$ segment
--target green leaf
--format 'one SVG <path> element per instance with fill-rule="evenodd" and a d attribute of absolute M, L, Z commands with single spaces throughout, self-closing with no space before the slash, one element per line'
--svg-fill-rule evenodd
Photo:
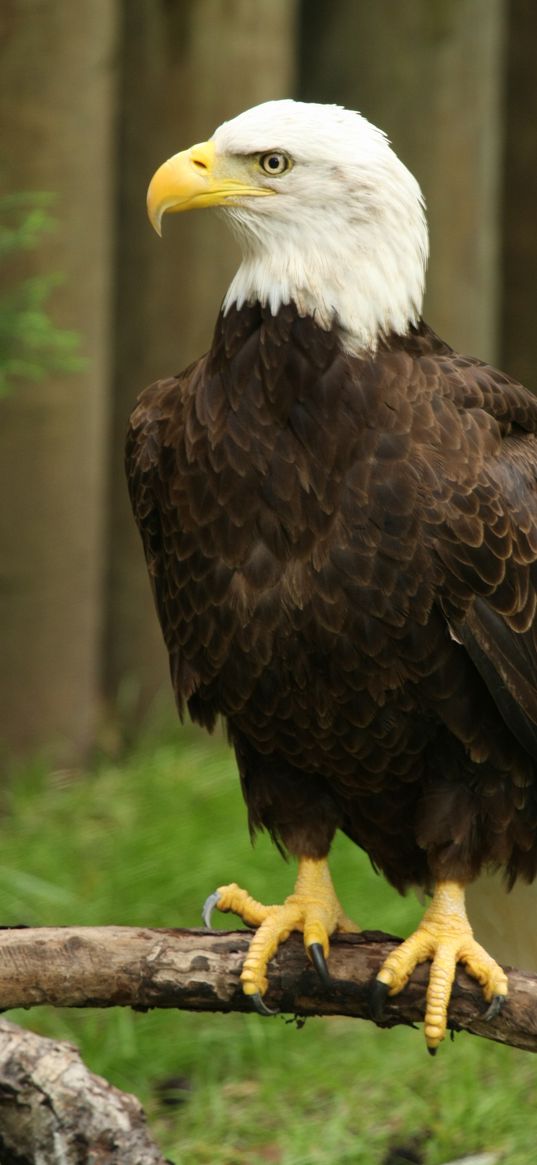
<path fill-rule="evenodd" d="M 20 280 L 0 298 L 0 397 L 13 390 L 17 382 L 42 380 L 50 372 L 69 373 L 83 370 L 87 363 L 79 351 L 80 338 L 77 333 L 56 326 L 47 309 L 48 301 L 53 288 L 63 281 L 62 273 L 54 272 L 44 276 L 28 276 Z M 54 204 L 54 195 L 46 192 L 23 192 L 0 197 L 0 265 L 8 263 L 10 259 L 20 253 L 36 250 L 46 235 L 50 235 L 57 227 L 49 209 Z"/>

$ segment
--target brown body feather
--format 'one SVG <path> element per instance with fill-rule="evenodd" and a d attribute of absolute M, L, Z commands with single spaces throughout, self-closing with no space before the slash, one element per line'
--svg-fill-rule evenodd
<path fill-rule="evenodd" d="M 336 331 L 324 331 L 289 305 L 274 315 L 256 305 L 220 315 L 211 351 L 178 378 L 158 382 L 143 393 L 131 419 L 127 452 L 129 486 L 169 656 L 178 706 L 210 730 L 223 714 L 236 752 L 252 829 L 268 828 L 279 845 L 297 855 L 324 857 L 337 827 L 349 834 L 398 889 L 439 877 L 470 879 L 486 864 L 505 866 L 509 879 L 534 877 L 537 869 L 537 676 L 534 620 L 537 584 L 537 400 L 521 386 L 480 361 L 459 357 L 423 324 L 405 337 L 390 337 L 371 358 L 350 357 L 341 350 Z"/>

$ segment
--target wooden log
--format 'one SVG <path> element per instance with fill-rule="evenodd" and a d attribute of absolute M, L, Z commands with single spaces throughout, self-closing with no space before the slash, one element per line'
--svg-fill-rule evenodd
<path fill-rule="evenodd" d="M 5 1020 L 0 1020 L 0 1161 L 6 1165 L 45 1165 L 49 1163 L 90 1161 L 110 1165 L 166 1165 L 165 1160 L 147 1131 L 143 1109 L 136 1097 L 122 1092 L 86 1068 L 72 1044 L 38 1036 Z"/>
<path fill-rule="evenodd" d="M 155 1007 L 214 1012 L 248 1011 L 251 1005 L 240 989 L 239 974 L 249 943 L 249 931 L 217 931 L 109 926 L 105 927 L 7 928 L 0 931 L 0 1009 L 48 1004 L 61 1007 L 96 1007 L 129 1006 L 140 1011 Z M 268 1006 L 301 1017 L 334 1014 L 370 1020 L 369 991 L 380 965 L 400 939 L 378 932 L 363 932 L 359 935 L 333 936 L 329 962 L 332 986 L 329 992 L 323 988 L 305 954 L 301 936 L 293 935 L 283 944 L 269 966 Z M 485 1006 L 479 985 L 459 967 L 450 1004 L 449 1027 L 530 1051 L 537 1052 L 537 977 L 507 967 L 511 992 L 499 1016 L 488 1022 L 483 1019 Z M 381 1027 L 422 1022 L 428 969 L 424 966 L 417 969 L 402 994 L 388 1000 Z"/>

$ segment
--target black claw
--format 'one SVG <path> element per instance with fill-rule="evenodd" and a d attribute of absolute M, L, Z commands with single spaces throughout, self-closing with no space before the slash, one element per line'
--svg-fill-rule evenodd
<path fill-rule="evenodd" d="M 270 1009 L 264 1002 L 260 993 L 255 993 L 248 996 L 248 997 L 251 1002 L 254 1009 L 262 1016 L 273 1016 L 278 1014 L 277 1010 Z"/>
<path fill-rule="evenodd" d="M 212 912 L 215 906 L 218 904 L 220 896 L 218 890 L 209 895 L 204 904 L 202 911 L 202 918 L 205 925 L 208 929 L 211 929 L 211 922 Z"/>
<path fill-rule="evenodd" d="M 491 1021 L 498 1016 L 502 1009 L 507 997 L 503 995 L 498 995 L 493 998 L 482 1018 L 487 1022 Z"/>
<path fill-rule="evenodd" d="M 313 942 L 308 947 L 308 951 L 316 971 L 322 984 L 326 988 L 330 988 L 331 981 L 322 945 L 318 942 Z"/>
<path fill-rule="evenodd" d="M 389 991 L 388 985 L 377 979 L 376 979 L 372 985 L 370 992 L 370 1010 L 372 1018 L 378 1022 L 382 1021 L 384 1014 L 386 1001 L 388 997 Z"/>

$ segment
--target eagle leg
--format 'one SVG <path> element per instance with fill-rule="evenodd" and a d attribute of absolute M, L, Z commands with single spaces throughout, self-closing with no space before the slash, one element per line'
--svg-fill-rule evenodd
<path fill-rule="evenodd" d="M 256 901 L 244 890 L 234 883 L 219 888 L 207 901 L 204 913 L 205 922 L 210 922 L 210 912 L 213 906 L 224 912 L 232 912 L 240 916 L 246 924 L 257 928 L 242 968 L 241 981 L 244 993 L 252 998 L 252 1002 L 257 1011 L 268 986 L 266 973 L 268 964 L 281 943 L 287 939 L 293 930 L 302 931 L 306 949 L 318 972 L 324 985 L 330 984 L 326 962 L 329 952 L 329 937 L 335 932 L 356 933 L 359 929 L 344 913 L 336 896 L 326 859 L 300 858 L 294 893 L 288 896 L 283 904 L 266 906 Z"/>
<path fill-rule="evenodd" d="M 445 881 L 436 884 L 431 903 L 416 931 L 387 957 L 377 977 L 380 992 L 383 984 L 388 995 L 395 995 L 404 988 L 417 964 L 428 960 L 432 962 L 426 998 L 424 1031 L 428 1049 L 433 1055 L 446 1034 L 448 1006 L 455 975 L 457 962 L 462 962 L 470 975 L 477 979 L 482 986 L 484 997 L 490 1005 L 486 1017 L 496 1014 L 508 991 L 508 980 L 504 971 L 475 940 L 466 912 L 464 886 L 457 882 Z"/>

